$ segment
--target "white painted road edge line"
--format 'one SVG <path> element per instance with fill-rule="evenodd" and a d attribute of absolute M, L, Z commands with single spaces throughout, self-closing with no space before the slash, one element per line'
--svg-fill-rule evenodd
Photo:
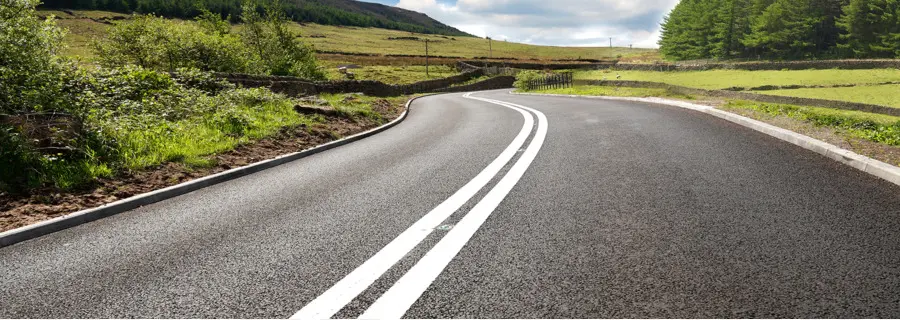
<path fill-rule="evenodd" d="M 511 94 L 525 95 L 582 98 L 643 102 L 668 105 L 689 109 L 708 114 L 732 122 L 817 153 L 844 164 L 897 185 L 900 185 L 900 167 L 895 166 L 839 147 L 817 139 L 763 122 L 736 114 L 714 108 L 714 107 L 661 98 L 644 98 L 570 95 L 550 94 L 516 93 Z"/>
<path fill-rule="evenodd" d="M 474 178 L 448 198 L 417 221 L 369 259 L 293 315 L 290 319 L 322 319 L 332 317 L 371 285 L 394 265 L 418 245 L 437 227 L 473 197 L 498 174 L 507 163 L 513 159 L 519 149 L 524 145 L 534 126 L 534 117 L 529 113 L 516 107 L 504 106 L 519 112 L 525 120 L 522 129 L 506 149 L 492 162 Z"/>
<path fill-rule="evenodd" d="M 548 129 L 548 121 L 544 114 L 536 110 L 523 106 L 496 100 L 472 97 L 467 98 L 475 99 L 509 107 L 519 107 L 530 111 L 536 114 L 538 118 L 538 127 L 535 136 L 520 158 L 509 171 L 485 197 L 479 202 L 415 265 L 358 318 L 362 319 L 400 319 L 443 271 L 469 241 L 518 182 L 530 166 L 543 145 Z"/>

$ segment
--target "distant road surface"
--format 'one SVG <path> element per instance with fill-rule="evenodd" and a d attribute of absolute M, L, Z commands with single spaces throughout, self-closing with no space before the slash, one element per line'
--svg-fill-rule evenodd
<path fill-rule="evenodd" d="M 677 108 L 641 103 L 572 98 L 516 96 L 501 90 L 471 94 L 446 94 L 416 100 L 407 120 L 381 134 L 291 163 L 0 250 L 0 318 L 158 318 L 359 318 L 696 318 L 745 317 L 900 318 L 900 188 L 819 155 L 712 116 Z"/>

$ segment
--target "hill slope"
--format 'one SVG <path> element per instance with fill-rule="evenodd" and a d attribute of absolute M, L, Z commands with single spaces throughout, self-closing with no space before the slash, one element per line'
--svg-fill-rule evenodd
<path fill-rule="evenodd" d="M 384 5 L 350 0 L 281 0 L 282 5 L 286 13 L 296 22 L 309 22 L 327 25 L 335 25 L 380 28 L 428 34 L 438 34 L 452 36 L 472 36 L 459 30 L 444 24 L 421 13 Z M 198 4 L 212 11 L 232 18 L 233 22 L 237 22 L 241 9 L 241 0 L 188 0 L 182 1 L 156 0 L 45 0 L 42 8 L 51 9 L 103 10 L 124 13 L 152 13 L 166 17 L 177 18 L 191 18 L 199 14 Z"/>

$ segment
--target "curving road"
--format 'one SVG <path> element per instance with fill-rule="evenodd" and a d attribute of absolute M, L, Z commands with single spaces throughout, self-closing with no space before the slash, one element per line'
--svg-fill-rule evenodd
<path fill-rule="evenodd" d="M 323 318 L 567 318 L 900 317 L 900 188 L 792 145 L 711 116 L 672 107 L 640 103 L 568 98 L 514 96 L 499 90 L 471 95 L 449 94 L 417 99 L 407 120 L 378 135 L 281 166 L 112 217 L 0 249 L 0 318 L 128 318 L 132 317 Z"/>

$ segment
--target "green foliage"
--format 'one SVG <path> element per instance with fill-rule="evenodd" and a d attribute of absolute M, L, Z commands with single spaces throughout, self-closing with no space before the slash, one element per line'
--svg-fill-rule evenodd
<path fill-rule="evenodd" d="M 0 0 L 0 114 L 17 112 L 54 109 L 58 104 L 58 92 L 61 86 L 60 78 L 62 65 L 56 54 L 60 48 L 60 44 L 65 32 L 57 27 L 52 18 L 41 20 L 36 17 L 34 8 L 38 0 Z"/>
<path fill-rule="evenodd" d="M 770 104 L 741 101 L 731 101 L 724 107 L 732 109 L 749 109 L 775 116 L 785 116 L 808 122 L 816 126 L 835 128 L 845 130 L 858 137 L 875 142 L 896 146 L 900 146 L 900 118 L 847 111 L 841 111 L 830 109 L 779 104 Z"/>
<path fill-rule="evenodd" d="M 264 16 L 259 14 L 254 3 L 249 1 L 244 4 L 241 19 L 244 24 L 242 35 L 244 42 L 251 52 L 258 57 L 266 73 L 276 75 L 294 76 L 316 80 L 325 80 L 325 74 L 318 67 L 313 48 L 300 41 L 295 34 L 288 29 L 286 17 L 281 9 L 280 2 L 276 1 L 266 8 Z"/>
<path fill-rule="evenodd" d="M 877 57 L 900 57 L 900 25 L 897 0 L 684 0 L 679 3 L 663 21 L 659 51 L 668 59 L 679 60 L 738 57 L 784 59 L 846 57 L 868 58 Z"/>
<path fill-rule="evenodd" d="M 840 18 L 838 24 L 847 32 L 840 37 L 845 41 L 839 46 L 843 49 L 847 50 L 848 54 L 857 57 L 876 57 L 889 58 L 900 57 L 900 1 L 894 0 L 851 0 L 849 4 L 844 7 L 844 16 Z"/>
<path fill-rule="evenodd" d="M 528 91 L 528 82 L 540 79 L 544 76 L 543 72 L 532 70 L 526 70 L 519 72 L 516 76 L 516 80 L 513 85 L 520 91 Z"/>
<path fill-rule="evenodd" d="M 812 40 L 814 33 L 814 25 L 818 24 L 820 18 L 810 14 L 811 9 L 809 0 L 777 0 L 770 5 L 758 16 L 753 20 L 752 31 L 743 42 L 749 48 L 756 49 L 756 52 L 761 52 L 779 57 L 802 57 L 814 47 Z"/>
<path fill-rule="evenodd" d="M 206 71 L 233 72 L 254 72 L 257 68 L 254 61 L 248 57 L 244 45 L 239 37 L 230 34 L 221 28 L 223 21 L 215 20 L 214 16 L 206 15 L 200 22 L 177 22 L 150 15 L 143 16 L 137 15 L 128 20 L 120 22 L 110 29 L 106 38 L 96 43 L 95 49 L 102 65 L 109 67 L 132 64 L 157 70 L 173 71 L 179 68 L 194 68 Z"/>
<path fill-rule="evenodd" d="M 264 16 L 258 13 L 256 4 L 247 1 L 241 17 L 245 24 L 241 34 L 232 34 L 230 25 L 215 14 L 205 11 L 193 22 L 174 21 L 151 15 L 137 15 L 112 27 L 105 39 L 96 43 L 95 48 L 102 65 L 108 67 L 132 64 L 159 71 L 173 71 L 184 68 L 219 72 L 268 74 L 299 77 L 314 80 L 325 80 L 325 75 L 318 67 L 313 48 L 302 42 L 287 26 L 287 21 L 277 2 L 267 7 Z"/>

